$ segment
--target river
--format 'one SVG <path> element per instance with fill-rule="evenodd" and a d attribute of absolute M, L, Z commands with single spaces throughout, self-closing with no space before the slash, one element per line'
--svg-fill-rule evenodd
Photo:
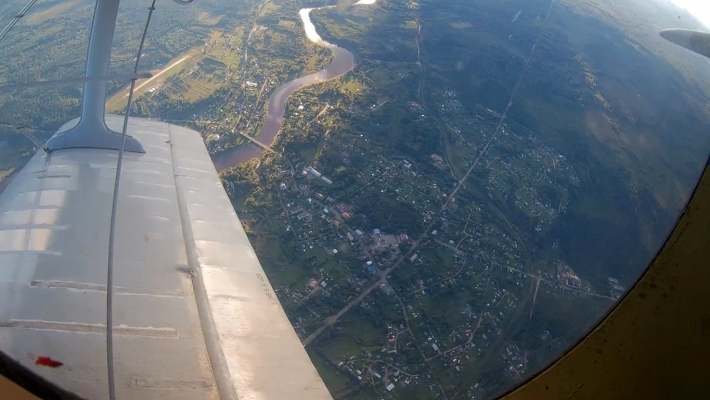
<path fill-rule="evenodd" d="M 327 42 L 320 37 L 310 19 L 310 12 L 315 9 L 327 8 L 332 6 L 326 6 L 317 8 L 305 8 L 298 11 L 303 24 L 305 35 L 311 42 L 331 50 L 333 57 L 331 63 L 322 70 L 294 79 L 278 87 L 270 96 L 266 121 L 261 130 L 254 139 L 260 142 L 270 146 L 278 134 L 285 111 L 285 105 L 289 95 L 299 88 L 328 80 L 343 75 L 354 68 L 354 55 L 346 49 Z M 238 165 L 260 156 L 262 150 L 254 144 L 249 144 L 244 146 L 232 149 L 214 159 L 215 168 L 219 171 Z M 373 5 L 377 0 L 360 0 L 355 5 Z"/>

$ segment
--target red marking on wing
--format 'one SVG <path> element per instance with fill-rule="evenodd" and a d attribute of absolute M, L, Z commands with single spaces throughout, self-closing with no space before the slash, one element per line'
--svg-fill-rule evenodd
<path fill-rule="evenodd" d="M 63 365 L 63 363 L 59 361 L 51 359 L 50 357 L 44 356 L 38 356 L 35 362 L 36 365 L 47 366 L 45 367 L 55 368 L 59 367 Z"/>

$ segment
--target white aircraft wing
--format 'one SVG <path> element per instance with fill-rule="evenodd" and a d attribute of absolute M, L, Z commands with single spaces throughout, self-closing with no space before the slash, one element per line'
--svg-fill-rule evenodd
<path fill-rule="evenodd" d="M 141 142 L 146 153 L 125 153 L 118 199 L 114 273 L 114 353 L 116 390 L 118 399 L 326 399 L 331 398 L 286 316 L 267 279 L 224 190 L 199 134 L 189 129 L 150 120 L 131 118 L 127 132 Z M 106 296 L 107 250 L 117 150 L 77 149 L 39 151 L 0 196 L 0 350 L 41 376 L 87 399 L 107 398 L 106 327 Z M 120 132 L 124 117 L 107 116 L 107 127 Z M 61 127 L 60 132 L 76 124 L 76 120 Z"/>

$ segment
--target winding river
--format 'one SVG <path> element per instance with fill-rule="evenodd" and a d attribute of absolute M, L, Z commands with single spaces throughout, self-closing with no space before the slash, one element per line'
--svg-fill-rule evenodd
<path fill-rule="evenodd" d="M 266 121 L 261 130 L 255 138 L 259 142 L 268 145 L 272 144 L 280 129 L 285 110 L 285 105 L 289 95 L 299 88 L 318 83 L 343 75 L 354 68 L 354 55 L 346 49 L 327 42 L 320 37 L 310 19 L 310 12 L 315 9 L 327 8 L 333 5 L 316 8 L 306 8 L 299 10 L 299 15 L 302 21 L 306 37 L 315 44 L 330 49 L 333 56 L 331 63 L 322 70 L 294 79 L 278 87 L 270 96 Z M 259 156 L 262 150 L 253 143 L 230 150 L 214 159 L 215 168 L 219 171 L 241 164 Z M 377 0 L 360 0 L 354 5 L 373 5 Z"/>

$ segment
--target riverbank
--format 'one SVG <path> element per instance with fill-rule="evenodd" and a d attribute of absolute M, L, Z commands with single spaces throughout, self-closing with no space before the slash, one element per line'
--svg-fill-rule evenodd
<path fill-rule="evenodd" d="M 349 50 L 329 43 L 321 38 L 310 18 L 310 11 L 327 8 L 334 6 L 325 6 L 316 8 L 306 8 L 299 10 L 299 15 L 303 25 L 304 33 L 311 42 L 319 46 L 327 48 L 332 52 L 333 56 L 331 63 L 322 70 L 294 79 L 278 87 L 270 96 L 266 120 L 260 132 L 254 138 L 265 145 L 271 146 L 279 132 L 285 112 L 286 102 L 291 94 L 300 88 L 319 83 L 341 76 L 353 69 L 355 65 L 354 56 Z M 224 153 L 213 160 L 217 170 L 221 171 L 246 162 L 260 156 L 262 150 L 255 145 L 249 144 Z M 375 4 L 376 0 L 361 0 L 355 5 L 368 5 Z"/>

